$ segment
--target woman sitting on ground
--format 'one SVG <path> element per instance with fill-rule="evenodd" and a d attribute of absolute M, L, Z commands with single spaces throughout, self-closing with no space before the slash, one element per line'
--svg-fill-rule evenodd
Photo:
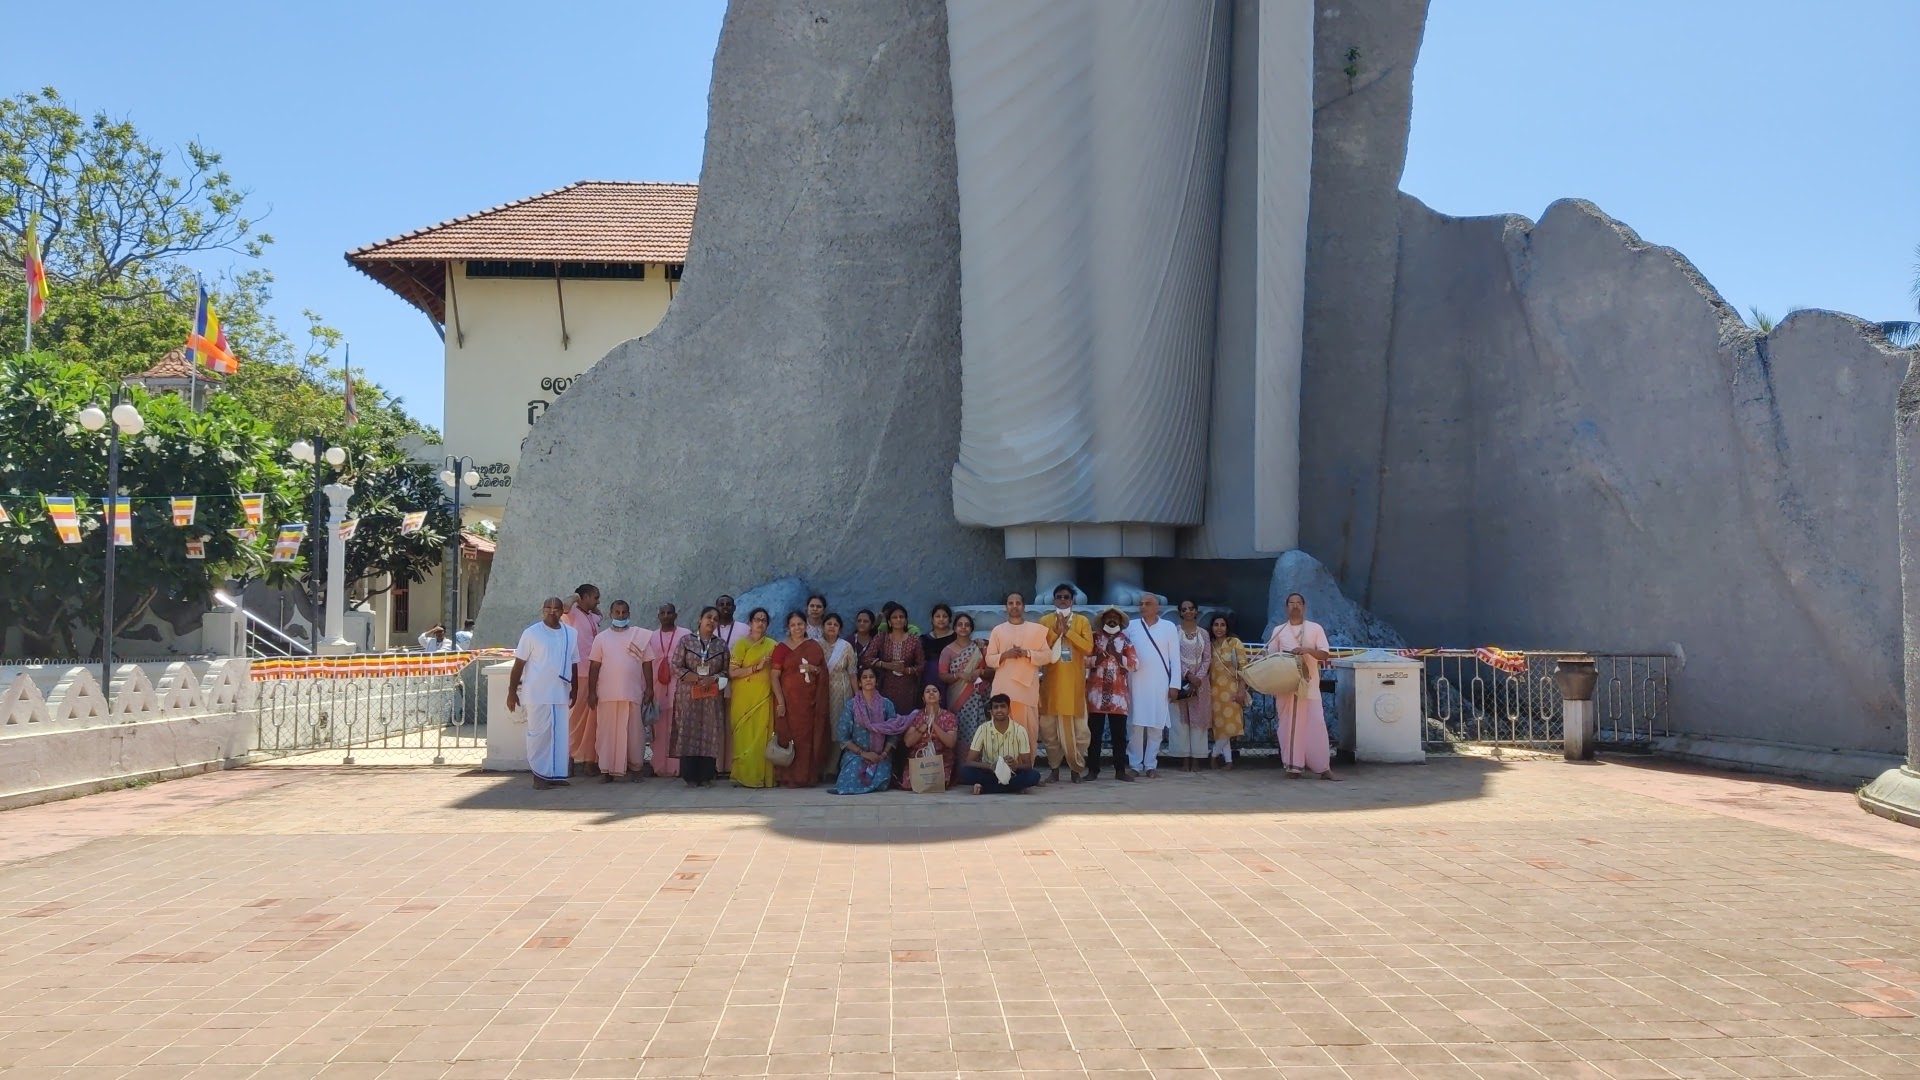
<path fill-rule="evenodd" d="M 858 689 L 838 720 L 838 735 L 843 752 L 839 776 L 834 790 L 835 794 L 865 794 L 885 790 L 893 778 L 892 749 L 906 725 L 889 700 L 878 693 L 878 678 L 872 668 L 863 668 L 859 674 Z"/>
<path fill-rule="evenodd" d="M 941 689 L 930 684 L 922 689 L 921 707 L 906 718 L 904 741 L 910 758 L 936 754 L 942 763 L 943 785 L 950 786 L 955 782 L 954 751 L 958 735 L 958 721 L 954 714 L 943 707 Z M 907 787 L 908 776 L 900 779 L 900 786 Z"/>

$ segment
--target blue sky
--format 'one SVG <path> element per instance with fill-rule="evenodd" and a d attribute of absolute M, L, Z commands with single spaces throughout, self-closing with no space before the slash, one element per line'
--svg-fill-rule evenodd
<path fill-rule="evenodd" d="M 78 107 L 127 117 L 158 142 L 204 141 L 269 214 L 277 309 L 290 327 L 311 307 L 348 334 L 356 361 L 430 423 L 440 422 L 441 345 L 422 315 L 344 264 L 342 253 L 355 246 L 580 179 L 697 180 L 721 0 L 577 2 L 537 9 L 501 1 L 239 5 L 215 21 L 181 18 L 176 8 L 128 0 L 98 0 L 83 6 L 88 24 L 112 31 L 74 34 L 75 5 L 29 4 L 12 13 L 9 30 L 35 47 L 10 49 L 0 94 L 54 85 Z M 1816 5 L 1778 0 L 1435 0 L 1415 81 L 1415 114 L 1404 188 L 1446 214 L 1539 213 L 1556 197 L 1585 196 L 1651 241 L 1680 248 L 1742 310 L 1755 305 L 1777 317 L 1793 306 L 1833 307 L 1878 320 L 1913 316 L 1914 245 L 1920 244 L 1920 140 L 1913 135 L 1912 43 L 1920 39 L 1920 1 L 1838 0 Z"/>

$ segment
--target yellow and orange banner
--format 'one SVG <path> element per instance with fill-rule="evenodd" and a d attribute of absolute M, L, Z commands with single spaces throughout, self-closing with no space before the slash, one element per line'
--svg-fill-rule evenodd
<path fill-rule="evenodd" d="M 186 558 L 190 560 L 205 560 L 205 550 L 204 539 L 189 539 L 185 542 Z"/>
<path fill-rule="evenodd" d="M 171 503 L 173 525 L 177 527 L 191 526 L 195 521 L 197 506 L 197 496 L 172 496 Z"/>
<path fill-rule="evenodd" d="M 445 675 L 457 673 L 475 659 L 475 654 L 468 653 L 400 654 L 330 657 L 303 657 L 260 659 L 252 662 L 249 672 L 253 681 L 371 676 Z"/>
<path fill-rule="evenodd" d="M 113 500 L 112 514 L 115 546 L 133 546 L 132 532 L 131 500 L 126 497 L 120 497 Z M 102 505 L 102 520 L 104 525 L 108 515 L 108 506 Z"/>
<path fill-rule="evenodd" d="M 339 538 L 344 542 L 352 540 L 357 531 L 358 518 L 343 520 L 338 527 Z"/>
<path fill-rule="evenodd" d="M 411 511 L 404 515 L 401 530 L 401 535 L 408 535 L 422 530 L 427 515 L 427 511 Z"/>
<path fill-rule="evenodd" d="M 305 537 L 306 527 L 305 523 L 294 523 L 280 526 L 273 549 L 271 560 L 276 563 L 291 563 L 297 557 L 299 548 Z"/>
<path fill-rule="evenodd" d="M 264 515 L 264 493 L 241 494 L 242 507 L 249 525 L 260 525 Z"/>
<path fill-rule="evenodd" d="M 62 543 L 69 544 L 79 543 L 81 538 L 76 501 L 73 496 L 59 495 L 43 495 L 43 502 Z"/>
<path fill-rule="evenodd" d="M 256 529 L 246 527 L 235 527 L 225 530 L 238 541 L 244 544 L 253 542 L 257 537 Z"/>

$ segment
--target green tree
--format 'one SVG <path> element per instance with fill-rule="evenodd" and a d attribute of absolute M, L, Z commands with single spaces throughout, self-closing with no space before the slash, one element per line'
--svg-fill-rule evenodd
<path fill-rule="evenodd" d="M 291 580 L 303 565 L 270 563 L 271 536 L 265 528 L 248 544 L 226 531 L 246 525 L 239 494 L 265 493 L 267 524 L 300 519 L 301 486 L 272 430 L 231 399 L 218 397 L 200 414 L 175 395 L 149 396 L 135 388 L 129 395 L 147 423 L 141 435 L 122 438 L 120 493 L 131 500 L 134 544 L 116 552 L 116 633 L 151 611 L 176 623 L 197 618 L 216 584 L 225 578 Z M 0 363 L 0 501 L 9 519 L 0 525 L 0 625 L 20 628 L 19 649 L 27 655 L 76 656 L 76 631 L 96 632 L 103 598 L 108 431 L 86 432 L 75 419 L 87 405 L 107 406 L 113 385 L 91 368 L 43 356 L 13 356 Z M 60 543 L 39 496 L 68 493 L 78 497 L 82 542 Z M 183 529 L 172 525 L 170 496 L 199 494 L 195 525 Z M 205 559 L 187 558 L 188 538 L 204 539 Z"/>
<path fill-rule="evenodd" d="M 130 122 L 99 113 L 85 118 L 51 88 L 0 100 L 0 246 L 7 254 L 0 266 L 0 342 L 23 341 L 25 313 L 21 252 L 28 221 L 37 218 L 50 283 L 49 310 L 35 328 L 35 347 L 117 378 L 135 374 L 183 344 L 193 315 L 198 279 L 188 260 L 224 253 L 249 265 L 206 283 L 242 367 L 222 388 L 286 439 L 321 434 L 337 442 L 345 433 L 342 375 L 334 359 L 341 335 L 309 309 L 303 330 L 289 334 L 270 314 L 273 274 L 258 263 L 273 241 L 248 208 L 252 193 L 236 185 L 216 152 L 192 140 L 175 153 L 147 139 Z M 355 378 L 356 400 L 363 423 L 386 439 L 428 431 L 374 383 Z"/>
<path fill-rule="evenodd" d="M 1920 321 L 1910 320 L 1896 320 L 1879 324 L 1895 347 L 1909 348 L 1920 347 Z M 1920 245 L 1915 245 L 1915 262 L 1912 269 L 1914 276 L 1910 288 L 1910 295 L 1915 302 L 1916 313 L 1920 313 Z"/>

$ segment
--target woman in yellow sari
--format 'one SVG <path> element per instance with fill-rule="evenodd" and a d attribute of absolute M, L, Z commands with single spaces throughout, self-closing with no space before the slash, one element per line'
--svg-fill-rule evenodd
<path fill-rule="evenodd" d="M 1248 654 L 1242 641 L 1231 634 L 1227 615 L 1215 613 L 1209 621 L 1212 651 L 1212 662 L 1209 669 L 1209 689 L 1212 711 L 1211 724 L 1214 741 L 1209 757 L 1213 767 L 1233 768 L 1232 739 L 1244 734 L 1244 710 L 1250 696 L 1240 673 L 1248 662 Z"/>
<path fill-rule="evenodd" d="M 733 739 L 732 780 L 739 786 L 751 788 L 772 787 L 775 781 L 774 768 L 766 757 L 766 749 L 773 730 L 774 706 L 772 656 L 777 644 L 767 634 L 770 617 L 765 608 L 755 608 L 749 615 L 749 635 L 734 642 L 731 655 L 730 681 L 731 697 L 729 716 Z"/>

